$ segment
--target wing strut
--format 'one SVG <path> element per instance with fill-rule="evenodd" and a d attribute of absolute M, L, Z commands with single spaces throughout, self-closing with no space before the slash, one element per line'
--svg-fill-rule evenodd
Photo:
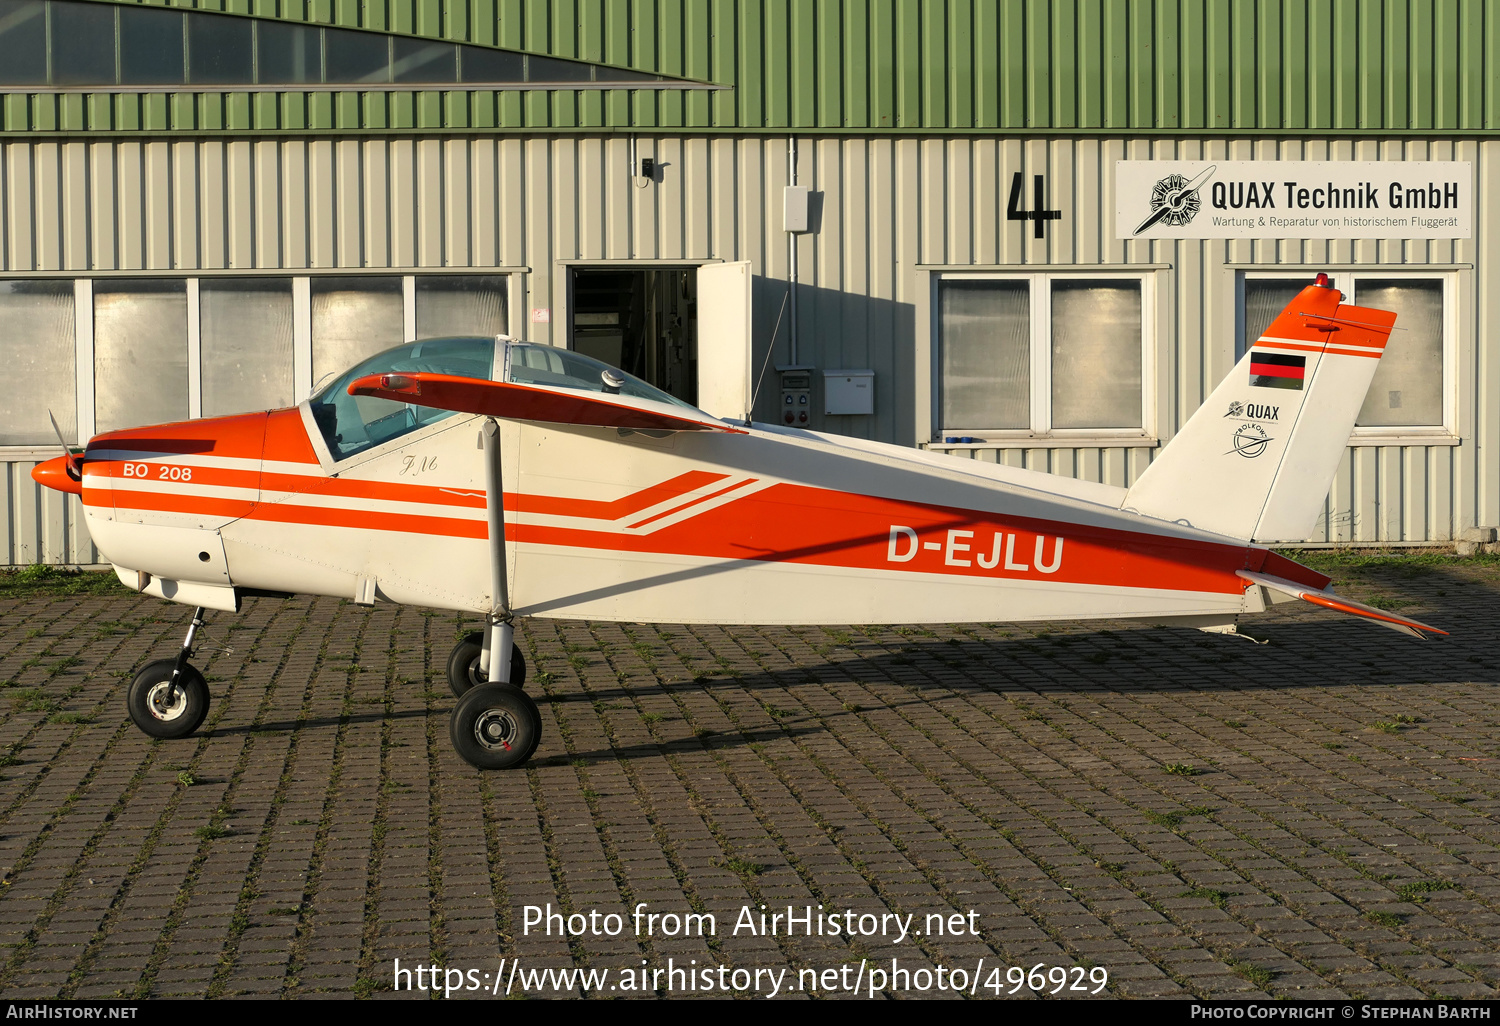
<path fill-rule="evenodd" d="M 492 594 L 491 608 L 480 657 L 480 670 L 491 682 L 510 683 L 511 660 L 509 656 L 513 642 L 513 618 L 508 597 L 502 477 L 501 438 L 498 422 L 492 417 L 487 417 L 480 431 L 485 455 L 487 512 Z"/>

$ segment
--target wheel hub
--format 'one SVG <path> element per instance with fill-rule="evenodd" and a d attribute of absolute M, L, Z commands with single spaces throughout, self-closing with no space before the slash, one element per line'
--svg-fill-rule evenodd
<path fill-rule="evenodd" d="M 163 681 L 152 686 L 147 697 L 147 706 L 152 716 L 159 720 L 168 721 L 174 720 L 183 714 L 187 705 L 186 689 L 180 684 L 176 689 L 169 704 L 167 700 L 170 681 Z"/>
<path fill-rule="evenodd" d="M 469 665 L 468 675 L 471 685 L 477 686 L 488 683 L 488 675 L 480 669 L 480 658 L 477 654 Z"/>
<path fill-rule="evenodd" d="M 475 724 L 475 737 L 480 745 L 491 751 L 510 751 L 518 731 L 517 719 L 506 709 L 490 709 L 479 716 Z"/>

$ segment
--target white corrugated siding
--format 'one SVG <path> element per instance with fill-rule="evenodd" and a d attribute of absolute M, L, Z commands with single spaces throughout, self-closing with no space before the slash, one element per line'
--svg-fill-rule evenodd
<path fill-rule="evenodd" d="M 1352 447 L 1334 483 L 1318 541 L 1442 541 L 1471 524 L 1500 524 L 1500 489 L 1492 455 L 1500 444 L 1500 384 L 1493 337 L 1500 292 L 1497 209 L 1500 198 L 1500 142 L 901 139 L 799 139 L 799 181 L 818 192 L 819 232 L 799 237 L 799 360 L 821 367 L 872 367 L 878 372 L 875 416 L 825 418 L 823 428 L 912 445 L 930 434 L 929 265 L 1170 265 L 1159 274 L 1155 430 L 1166 440 L 1234 361 L 1235 268 L 1244 265 L 1474 265 L 1459 272 L 1458 445 Z M 784 282 L 790 261 L 780 213 L 788 161 L 786 139 L 640 138 L 570 138 L 7 141 L 0 145 L 0 273 L 194 272 L 198 271 L 531 267 L 523 293 L 513 289 L 512 327 L 542 341 L 562 341 L 565 283 L 558 260 L 752 260 L 758 275 Z M 1122 241 L 1113 237 L 1113 161 L 1122 158 L 1467 160 L 1473 162 L 1481 216 L 1473 239 L 1458 242 L 1292 241 Z M 10 561 L 90 561 L 92 552 L 58 502 L 37 494 L 22 460 L 6 463 L 3 536 Z M 1125 485 L 1149 463 L 1151 448 L 994 448 L 969 456 Z M 1042 241 L 1005 215 L 1010 175 L 1047 173 L 1050 205 L 1064 212 Z M 757 338 L 763 346 L 782 296 L 774 281 L 758 293 Z M 638 189 L 631 159 L 653 155 L 664 169 L 661 183 Z M 530 324 L 530 308 L 554 310 L 551 324 Z M 775 362 L 787 359 L 784 325 Z"/>

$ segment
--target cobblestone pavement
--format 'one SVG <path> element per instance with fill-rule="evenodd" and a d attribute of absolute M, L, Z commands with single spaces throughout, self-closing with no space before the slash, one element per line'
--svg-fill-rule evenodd
<path fill-rule="evenodd" d="M 0 992 L 4 997 L 393 995 L 393 960 L 493 973 L 517 954 L 523 969 L 678 964 L 803 969 L 866 965 L 1105 967 L 1112 996 L 1492 996 L 1500 931 L 1500 694 L 1495 693 L 1500 565 L 1458 559 L 1439 566 L 1342 571 L 1352 595 L 1392 602 L 1454 634 L 1427 644 L 1323 611 L 1282 606 L 1249 622 L 1273 644 L 1137 625 L 762 628 L 527 622 L 519 633 L 546 734 L 528 769 L 481 775 L 452 753 L 443 665 L 462 622 L 451 614 L 326 600 L 248 600 L 242 615 L 212 614 L 208 640 L 234 649 L 199 654 L 215 700 L 205 727 L 185 741 L 150 742 L 123 718 L 124 689 L 134 671 L 178 645 L 188 610 L 125 594 L 0 596 L 0 862 Z M 975 912 L 979 936 L 768 937 L 730 932 L 742 906 L 884 913 Z M 627 915 L 641 901 L 656 913 L 714 912 L 717 936 L 602 936 L 524 935 L 524 905 Z"/>

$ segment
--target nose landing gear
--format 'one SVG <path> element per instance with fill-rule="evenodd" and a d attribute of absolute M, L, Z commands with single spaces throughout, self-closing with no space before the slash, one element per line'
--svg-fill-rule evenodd
<path fill-rule="evenodd" d="M 188 662 L 198 630 L 204 625 L 204 607 L 197 607 L 194 612 L 183 646 L 175 658 L 158 660 L 147 664 L 134 678 L 127 691 L 127 711 L 133 723 L 146 735 L 159 739 L 174 739 L 188 736 L 200 726 L 209 711 L 210 697 L 203 675 Z"/>

